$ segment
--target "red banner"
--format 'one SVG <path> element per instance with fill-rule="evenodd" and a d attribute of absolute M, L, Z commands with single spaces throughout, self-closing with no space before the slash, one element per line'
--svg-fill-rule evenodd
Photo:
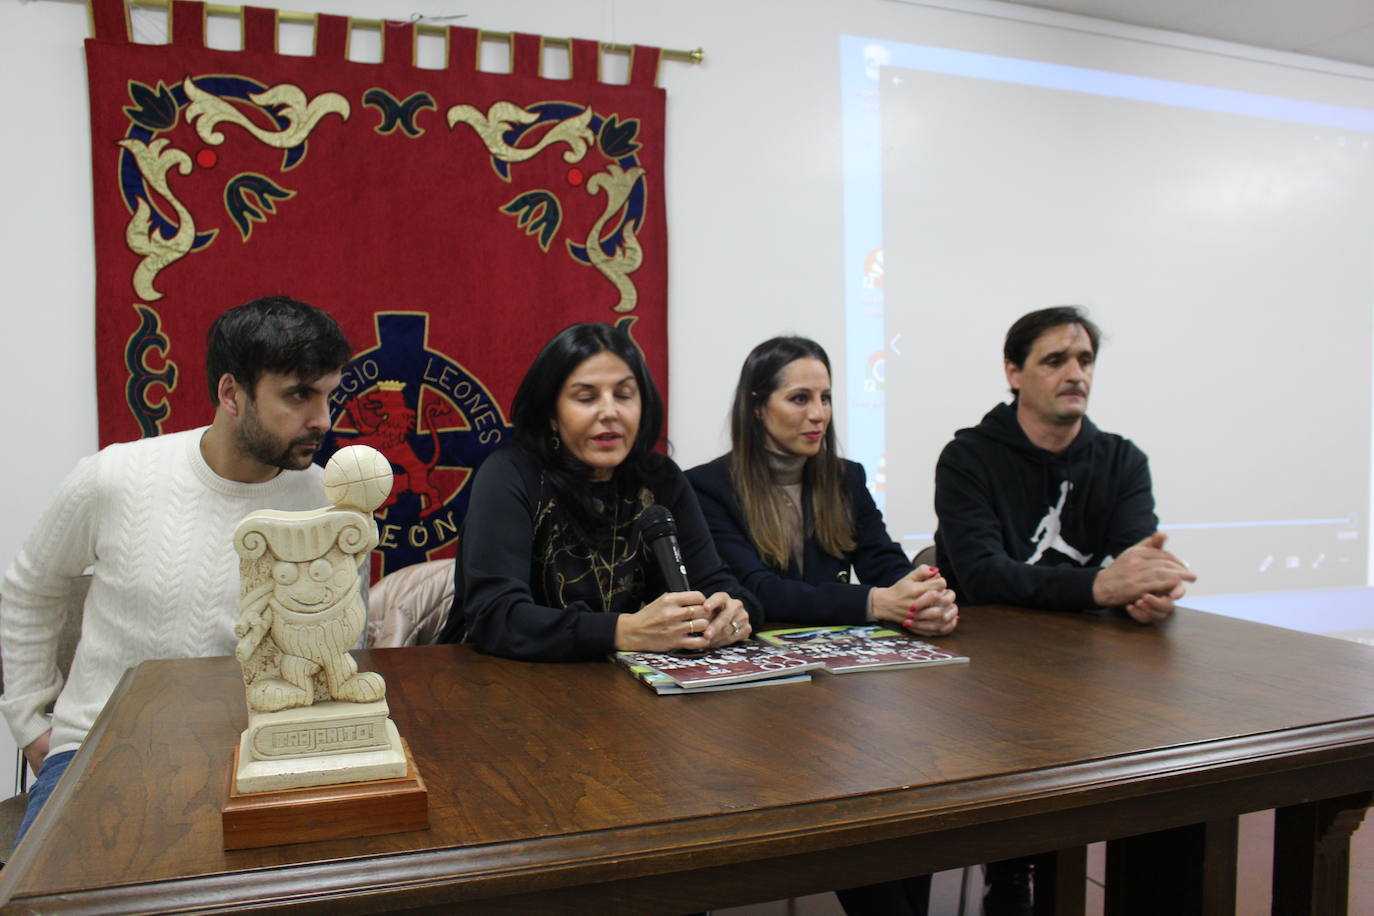
<path fill-rule="evenodd" d="M 173 2 L 168 45 L 132 44 L 123 0 L 92 0 L 95 37 L 87 42 L 95 197 L 98 397 L 101 445 L 208 423 L 213 409 L 203 377 L 204 337 L 211 320 L 226 308 L 263 295 L 286 293 L 334 314 L 357 351 L 334 402 L 334 427 L 321 461 L 336 447 L 361 442 L 381 448 L 397 473 L 392 502 L 379 513 L 381 572 L 450 553 L 466 506 L 466 481 L 483 458 L 509 437 L 506 419 L 517 382 L 542 344 L 560 328 L 577 321 L 623 322 L 644 352 L 659 385 L 667 384 L 666 229 L 663 203 L 663 91 L 653 85 L 660 52 L 636 47 L 628 85 L 600 83 L 598 43 L 573 39 L 570 80 L 539 77 L 541 37 L 515 35 L 510 75 L 480 72 L 476 30 L 449 28 L 447 69 L 414 67 L 415 25 L 386 23 L 380 65 L 347 61 L 348 20 L 319 14 L 313 57 L 276 54 L 276 11 L 245 8 L 242 52 L 205 48 L 204 3 Z"/>

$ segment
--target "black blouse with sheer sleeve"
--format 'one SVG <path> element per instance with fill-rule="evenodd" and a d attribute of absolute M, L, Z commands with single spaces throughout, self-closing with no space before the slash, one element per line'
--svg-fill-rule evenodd
<path fill-rule="evenodd" d="M 605 523 L 592 543 L 578 536 L 537 459 L 513 446 L 491 455 L 476 475 L 459 546 L 454 607 L 444 637 L 475 643 L 482 651 L 517 659 L 559 661 L 604 657 L 613 652 L 617 614 L 636 612 L 666 590 L 651 553 L 638 540 L 639 513 L 656 502 L 668 508 L 676 519 L 679 539 L 691 587 L 708 595 L 720 590 L 743 601 L 756 628 L 761 624 L 754 597 L 745 592 L 720 559 L 693 492 L 679 468 L 667 457 L 656 456 L 655 483 L 630 488 L 617 481 L 588 482 L 593 505 Z"/>

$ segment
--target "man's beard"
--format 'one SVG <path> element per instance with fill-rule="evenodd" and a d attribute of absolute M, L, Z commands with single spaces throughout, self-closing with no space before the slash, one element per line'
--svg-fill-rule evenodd
<path fill-rule="evenodd" d="M 324 437 L 317 435 L 304 435 L 291 440 L 285 445 L 261 426 L 255 406 L 250 402 L 236 431 L 236 441 L 241 452 L 262 464 L 286 470 L 301 470 L 309 466 Z M 313 446 L 312 452 L 302 458 L 295 453 L 301 446 Z"/>

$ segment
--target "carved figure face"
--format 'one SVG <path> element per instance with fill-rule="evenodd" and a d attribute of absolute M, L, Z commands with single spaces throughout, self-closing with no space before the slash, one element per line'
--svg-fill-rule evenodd
<path fill-rule="evenodd" d="M 356 559 L 341 553 L 331 552 L 331 554 L 308 562 L 297 563 L 279 560 L 273 564 L 274 597 L 287 609 L 303 613 L 325 610 L 335 605 L 346 596 L 357 576 Z"/>

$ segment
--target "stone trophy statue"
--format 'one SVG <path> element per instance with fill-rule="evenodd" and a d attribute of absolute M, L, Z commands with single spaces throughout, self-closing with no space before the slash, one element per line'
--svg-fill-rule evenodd
<path fill-rule="evenodd" d="M 262 510 L 249 514 L 235 530 L 234 547 L 240 558 L 240 612 L 235 628 L 249 711 L 249 725 L 241 737 L 236 774 L 236 792 L 250 793 L 402 777 L 407 775 L 407 758 L 385 699 L 386 684 L 376 672 L 359 672 L 349 651 L 364 631 L 367 613 L 360 589 L 359 567 L 379 540 L 372 513 L 390 494 L 393 473 L 384 455 L 371 447 L 358 445 L 338 450 L 325 467 L 325 489 L 334 507 L 302 512 Z"/>

